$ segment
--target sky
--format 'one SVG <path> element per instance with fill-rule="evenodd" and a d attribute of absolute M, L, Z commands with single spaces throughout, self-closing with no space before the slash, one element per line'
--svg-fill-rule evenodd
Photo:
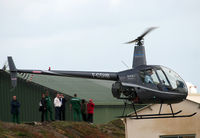
<path fill-rule="evenodd" d="M 46 70 L 50 65 L 52 69 L 87 71 L 106 71 L 115 72 L 124 70 L 128 68 L 122 62 L 123 60 L 130 68 L 132 65 L 133 53 L 134 49 L 134 45 L 126 45 L 125 42 L 135 39 L 149 27 L 159 27 L 145 37 L 145 43 L 147 63 L 151 65 L 162 65 L 170 68 L 177 72 L 186 82 L 190 82 L 200 88 L 200 75 L 199 71 L 200 67 L 200 40 L 199 36 L 200 28 L 200 0 L 169 0 L 165 1 L 157 0 L 55 0 L 0 0 L 0 68 L 4 64 L 8 56 L 12 56 L 17 67 L 23 69 L 42 69 Z"/>

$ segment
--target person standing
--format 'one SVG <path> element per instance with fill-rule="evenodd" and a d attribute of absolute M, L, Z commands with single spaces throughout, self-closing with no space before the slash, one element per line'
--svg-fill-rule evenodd
<path fill-rule="evenodd" d="M 94 109 L 95 104 L 94 104 L 92 99 L 90 99 L 88 104 L 87 105 L 88 120 L 86 120 L 90 123 L 93 123 L 93 119 Z"/>
<path fill-rule="evenodd" d="M 55 115 L 55 120 L 60 120 L 60 111 L 61 105 L 60 96 L 58 93 L 57 95 L 54 99 Z"/>
<path fill-rule="evenodd" d="M 20 123 L 19 120 L 19 112 L 20 104 L 17 99 L 16 96 L 13 96 L 13 98 L 11 102 L 11 109 L 12 119 L 13 123 L 15 123 L 19 124 Z"/>
<path fill-rule="evenodd" d="M 49 121 L 48 116 L 48 111 L 50 114 L 50 120 L 53 121 L 55 120 L 53 120 L 52 111 L 52 101 L 49 95 L 48 96 L 48 92 L 47 90 L 45 97 L 46 104 L 46 108 L 45 117 L 47 121 Z"/>
<path fill-rule="evenodd" d="M 79 98 L 77 98 L 77 94 L 74 94 L 74 97 L 71 99 L 70 104 L 70 109 L 73 110 L 73 120 L 76 121 L 81 121 L 81 102 Z"/>
<path fill-rule="evenodd" d="M 66 100 L 63 94 L 60 94 L 61 107 L 60 110 L 60 119 L 64 121 L 65 121 L 65 108 Z"/>
<path fill-rule="evenodd" d="M 45 122 L 44 121 L 45 112 L 47 111 L 46 100 L 45 99 L 45 95 L 43 92 L 42 97 L 42 99 L 40 101 L 40 106 L 39 110 L 41 113 L 41 122 Z M 47 121 L 47 120 L 46 119 L 46 121 Z"/>
<path fill-rule="evenodd" d="M 87 105 L 85 99 L 82 99 L 81 104 L 81 112 L 83 121 L 87 121 Z"/>

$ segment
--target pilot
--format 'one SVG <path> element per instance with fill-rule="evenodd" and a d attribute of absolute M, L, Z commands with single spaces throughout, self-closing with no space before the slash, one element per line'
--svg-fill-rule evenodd
<path fill-rule="evenodd" d="M 150 69 L 146 71 L 146 74 L 144 79 L 145 83 L 153 83 L 153 80 L 151 76 L 153 73 L 152 69 Z"/>

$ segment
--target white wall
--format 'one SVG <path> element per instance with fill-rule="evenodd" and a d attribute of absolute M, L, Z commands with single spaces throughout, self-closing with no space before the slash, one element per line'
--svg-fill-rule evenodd
<path fill-rule="evenodd" d="M 181 110 L 183 110 L 184 111 L 180 114 L 191 114 L 195 112 L 198 112 L 195 116 L 187 118 L 180 118 L 160 119 L 143 119 L 139 120 L 133 119 L 127 119 L 126 122 L 126 137 L 129 138 L 159 138 L 161 134 L 162 135 L 167 135 L 188 134 L 196 134 L 196 138 L 200 138 L 200 111 L 199 104 L 187 100 L 184 101 L 180 103 L 172 105 L 174 110 L 174 112 Z M 140 114 L 147 114 L 158 113 L 160 105 L 151 105 L 151 109 L 149 108 L 143 110 L 138 113 Z M 167 105 L 163 105 L 162 112 L 163 113 L 170 112 L 170 107 Z"/>

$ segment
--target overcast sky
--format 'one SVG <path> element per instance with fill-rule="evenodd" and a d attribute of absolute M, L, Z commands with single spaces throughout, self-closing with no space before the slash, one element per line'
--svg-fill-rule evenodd
<path fill-rule="evenodd" d="M 199 34 L 200 30 L 200 1 L 198 0 L 116 0 L 19 0 L 0 0 L 0 67 L 4 64 L 8 55 L 13 57 L 16 64 L 17 68 L 36 69 L 47 69 L 50 65 L 52 69 L 75 70 L 110 71 L 120 71 L 128 68 L 121 63 L 123 60 L 128 66 L 132 67 L 133 49 L 133 45 L 125 45 L 124 42 L 134 39 L 142 33 L 149 27 L 155 26 L 160 28 L 153 31 L 145 37 L 145 43 L 147 59 L 148 64 L 164 65 L 179 73 L 182 78 L 187 82 L 191 82 L 200 88 L 200 38 Z"/>

